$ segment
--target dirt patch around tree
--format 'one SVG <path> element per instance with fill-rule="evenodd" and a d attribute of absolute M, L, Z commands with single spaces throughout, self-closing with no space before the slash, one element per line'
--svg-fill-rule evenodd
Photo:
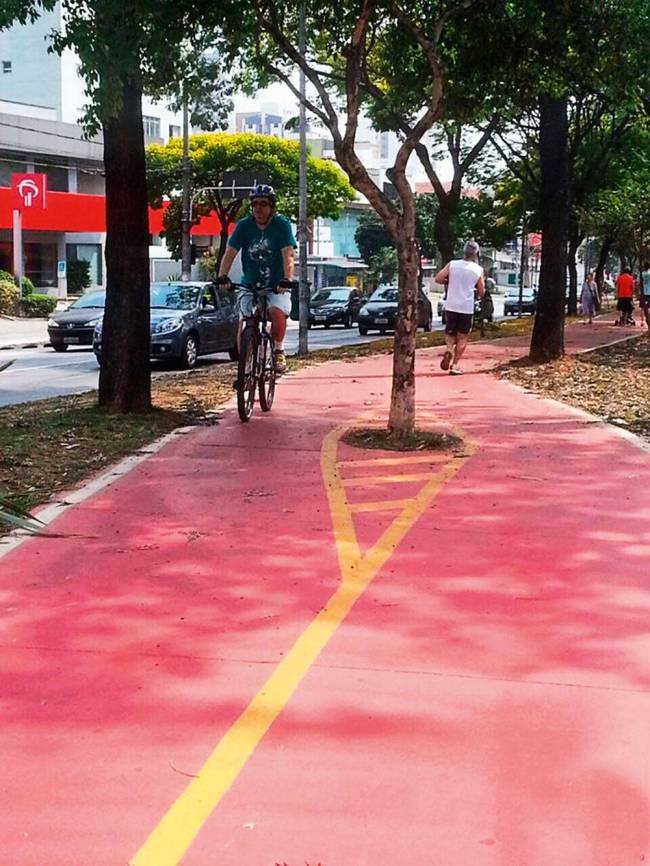
<path fill-rule="evenodd" d="M 533 365 L 525 358 L 503 365 L 498 372 L 500 376 L 531 391 L 582 409 L 610 423 L 621 427 L 650 442 L 650 337 L 646 333 L 627 341 L 608 347 L 572 356 L 544 365 Z"/>
<path fill-rule="evenodd" d="M 410 451 L 450 451 L 455 452 L 462 451 L 466 446 L 461 438 L 449 433 L 416 429 L 407 435 L 398 437 L 385 428 L 371 427 L 352 428 L 340 438 L 344 443 L 356 448 L 403 452 Z"/>

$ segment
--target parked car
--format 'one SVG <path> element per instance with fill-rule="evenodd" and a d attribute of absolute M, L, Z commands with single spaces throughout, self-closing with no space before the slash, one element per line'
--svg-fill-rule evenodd
<path fill-rule="evenodd" d="M 445 313 L 446 307 L 446 296 L 442 296 L 438 301 L 437 308 L 438 315 L 441 319 L 443 325 L 446 324 L 446 317 Z M 474 310 L 473 314 L 476 320 L 481 317 L 481 299 L 478 294 L 478 292 L 475 292 L 474 301 Z M 493 321 L 493 304 L 491 304 L 491 311 L 486 315 L 485 320 L 489 322 Z"/>
<path fill-rule="evenodd" d="M 93 291 L 83 295 L 71 304 L 66 310 L 53 313 L 47 321 L 47 327 L 50 344 L 56 353 L 66 351 L 70 345 L 92 345 L 94 328 L 100 322 L 103 315 L 105 303 L 105 291 Z"/>
<path fill-rule="evenodd" d="M 168 359 L 176 361 L 186 368 L 194 367 L 200 355 L 226 351 L 234 361 L 238 356 L 237 347 L 238 314 L 235 304 L 234 292 L 218 291 L 212 282 L 171 282 L 151 284 L 150 353 L 152 359 Z M 101 359 L 102 339 L 102 322 L 95 327 L 93 347 L 98 363 Z"/>
<path fill-rule="evenodd" d="M 504 302 L 504 316 L 512 315 L 515 316 L 519 314 L 519 309 L 520 289 L 512 287 L 508 289 Z M 522 299 L 521 308 L 522 313 L 528 313 L 535 316 L 537 303 L 537 291 L 531 288 L 523 287 L 521 295 Z"/>
<path fill-rule="evenodd" d="M 345 286 L 332 286 L 319 289 L 310 300 L 309 315 L 309 327 L 322 324 L 326 329 L 335 324 L 341 324 L 346 328 L 351 328 L 353 323 L 357 320 L 362 301 L 362 296 L 358 289 Z"/>
<path fill-rule="evenodd" d="M 395 329 L 398 305 L 398 286 L 380 286 L 370 297 L 359 313 L 358 323 L 359 333 L 364 336 L 370 330 L 378 330 L 382 333 Z M 423 291 L 419 289 L 418 296 L 418 327 L 422 327 L 426 331 L 431 331 L 433 314 L 431 303 Z"/>

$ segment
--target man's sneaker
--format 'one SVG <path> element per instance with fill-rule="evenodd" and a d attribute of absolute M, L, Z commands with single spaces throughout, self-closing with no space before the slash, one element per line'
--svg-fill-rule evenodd
<path fill-rule="evenodd" d="M 283 350 L 275 350 L 274 354 L 276 373 L 281 375 L 287 371 L 286 357 Z"/>
<path fill-rule="evenodd" d="M 452 367 L 449 371 L 450 376 L 451 375 L 463 375 L 463 372 L 461 368 L 457 367 Z"/>
<path fill-rule="evenodd" d="M 442 357 L 440 364 L 441 369 L 445 371 L 449 369 L 451 363 L 452 355 L 452 351 L 445 351 Z"/>

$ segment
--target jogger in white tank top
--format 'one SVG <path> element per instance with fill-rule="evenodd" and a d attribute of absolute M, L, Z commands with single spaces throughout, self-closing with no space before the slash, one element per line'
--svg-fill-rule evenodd
<path fill-rule="evenodd" d="M 485 290 L 483 270 L 478 263 L 479 249 L 477 242 L 469 240 L 465 245 L 463 259 L 451 260 L 435 277 L 435 282 L 442 285 L 447 284 L 447 298 L 445 308 L 446 327 L 445 334 L 447 348 L 441 360 L 441 368 L 453 375 L 463 374 L 458 363 L 466 348 L 472 325 L 472 319 L 474 308 L 474 292 L 478 289 L 479 297 L 483 297 Z"/>

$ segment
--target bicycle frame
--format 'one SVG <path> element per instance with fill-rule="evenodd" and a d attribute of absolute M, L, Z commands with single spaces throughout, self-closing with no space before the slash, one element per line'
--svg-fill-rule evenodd
<path fill-rule="evenodd" d="M 239 347 L 240 353 L 237 384 L 238 402 L 238 412 L 242 422 L 248 421 L 252 415 L 255 399 L 255 391 L 258 390 L 260 407 L 266 412 L 271 409 L 274 397 L 276 374 L 271 335 L 268 326 L 268 296 L 269 289 L 256 285 L 237 287 L 253 296 L 251 314 L 244 317 L 239 339 Z"/>

